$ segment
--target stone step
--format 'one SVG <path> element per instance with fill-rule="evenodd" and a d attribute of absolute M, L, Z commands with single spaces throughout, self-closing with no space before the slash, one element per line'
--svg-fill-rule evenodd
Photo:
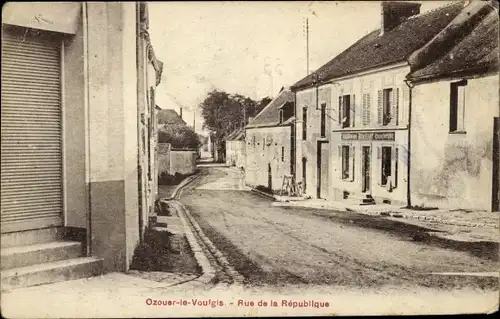
<path fill-rule="evenodd" d="M 53 242 L 29 245 L 4 248 L 2 248 L 0 252 L 1 260 L 1 270 L 23 267 L 37 264 L 74 258 L 82 256 L 82 246 L 80 242 L 70 241 L 56 241 Z"/>
<path fill-rule="evenodd" d="M 61 227 L 52 227 L 50 228 L 38 229 L 15 232 L 1 234 L 1 249 L 11 247 L 28 245 L 53 242 L 63 239 L 64 229 Z"/>
<path fill-rule="evenodd" d="M 63 260 L 17 268 L 10 269 L 1 271 L 2 290 L 9 290 L 17 288 L 32 286 L 70 280 L 90 277 L 102 274 L 103 268 L 103 259 L 94 257 L 80 257 L 76 258 Z"/>

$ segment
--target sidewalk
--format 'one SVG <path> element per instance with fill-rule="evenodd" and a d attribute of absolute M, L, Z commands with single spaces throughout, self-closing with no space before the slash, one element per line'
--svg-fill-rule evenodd
<path fill-rule="evenodd" d="M 499 218 L 500 216 L 498 212 L 475 211 L 440 209 L 423 211 L 403 208 L 399 206 L 387 204 L 365 205 L 361 205 L 348 201 L 329 201 L 321 199 L 316 199 L 292 198 L 284 196 L 272 196 L 275 200 L 272 205 L 286 207 L 300 207 L 340 211 L 347 211 L 374 216 L 379 216 L 393 220 L 397 220 L 403 223 L 421 225 L 431 227 L 436 230 L 436 235 L 460 241 L 486 241 L 499 242 Z"/>

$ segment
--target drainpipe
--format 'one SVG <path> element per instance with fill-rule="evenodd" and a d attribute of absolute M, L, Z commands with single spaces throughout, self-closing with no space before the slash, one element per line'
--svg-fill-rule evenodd
<path fill-rule="evenodd" d="M 139 239 L 141 244 L 143 241 L 143 215 L 142 204 L 143 200 L 142 195 L 142 187 L 139 186 L 142 184 L 142 172 L 141 161 L 140 157 L 141 151 L 140 144 L 142 139 L 141 132 L 141 113 L 139 107 L 141 104 L 141 82 L 142 78 L 140 74 L 142 58 L 141 57 L 142 53 L 141 27 L 140 18 L 141 20 L 140 11 L 140 2 L 135 2 L 136 10 L 136 71 L 137 85 L 136 89 L 138 94 L 137 95 L 137 138 L 138 136 L 137 150 L 138 186 L 138 215 Z"/>
<path fill-rule="evenodd" d="M 90 108 L 89 104 L 90 94 L 89 71 L 89 65 L 88 61 L 89 57 L 88 40 L 89 42 L 88 29 L 88 13 L 87 2 L 82 2 L 83 42 L 84 57 L 83 61 L 84 65 L 83 69 L 84 83 L 84 107 L 86 115 L 87 127 L 85 135 L 86 172 L 87 176 L 87 192 L 88 204 L 86 218 L 86 243 L 85 252 L 86 256 L 92 256 L 92 250 L 91 241 L 92 239 L 92 226 L 91 222 L 92 218 L 91 179 L 91 164 L 90 149 L 91 151 L 90 142 Z"/>
<path fill-rule="evenodd" d="M 411 134 L 412 112 L 412 90 L 415 86 L 410 80 L 406 79 L 404 81 L 407 86 L 408 86 L 409 90 L 409 103 L 408 126 L 408 137 L 407 160 L 407 206 L 409 209 L 412 205 L 411 200 Z"/>

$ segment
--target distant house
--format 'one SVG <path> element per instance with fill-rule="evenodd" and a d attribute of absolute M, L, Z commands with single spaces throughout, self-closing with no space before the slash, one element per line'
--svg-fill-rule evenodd
<path fill-rule="evenodd" d="M 181 111 L 181 115 L 178 114 L 175 110 L 171 109 L 161 109 L 159 110 L 158 111 L 158 118 L 157 116 L 158 123 L 158 127 L 160 128 L 165 125 L 187 125 L 187 124 L 182 118 L 182 109 Z"/>
<path fill-rule="evenodd" d="M 245 166 L 245 128 L 238 128 L 227 136 L 225 139 L 226 145 L 226 165 L 231 166 L 235 166 L 241 168 Z"/>
<path fill-rule="evenodd" d="M 245 180 L 246 184 L 253 187 L 262 186 L 272 190 L 280 190 L 281 188 L 284 175 L 290 175 L 294 168 L 295 151 L 294 146 L 294 94 L 287 88 L 281 91 L 277 97 L 273 100 L 253 119 L 249 123 L 246 127 L 245 138 Z"/>
<path fill-rule="evenodd" d="M 499 211 L 500 187 L 500 144 L 500 115 L 498 59 L 498 34 L 499 30 L 498 11 L 492 10 L 488 2 L 479 2 L 469 10 L 462 12 L 453 28 L 445 28 L 433 44 L 423 48 L 412 61 L 416 66 L 408 78 L 411 82 L 412 109 L 411 124 L 411 200 L 413 204 L 447 207 L 479 209 Z M 451 39 L 457 44 L 449 50 L 440 53 L 443 44 Z M 432 63 L 425 63 L 430 58 Z"/>

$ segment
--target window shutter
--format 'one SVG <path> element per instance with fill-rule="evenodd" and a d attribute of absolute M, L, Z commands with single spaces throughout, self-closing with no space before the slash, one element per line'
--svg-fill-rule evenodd
<path fill-rule="evenodd" d="M 350 169 L 349 176 L 351 181 L 354 181 L 354 176 L 355 168 L 354 170 L 355 160 L 355 148 L 353 145 L 350 149 L 350 160 L 349 158 L 350 164 Z"/>
<path fill-rule="evenodd" d="M 382 171 L 381 167 L 382 163 L 381 159 L 382 155 L 382 150 L 381 146 L 377 146 L 377 161 L 375 164 L 375 171 L 376 177 L 378 175 L 377 179 L 377 183 L 378 185 L 382 185 Z"/>
<path fill-rule="evenodd" d="M 342 124 L 342 114 L 343 104 L 343 100 L 342 96 L 339 96 L 339 100 L 338 117 L 338 124 L 341 128 Z"/>
<path fill-rule="evenodd" d="M 366 98 L 367 100 L 366 115 L 367 121 L 367 125 L 370 125 L 371 121 L 371 94 L 369 93 L 366 94 L 367 98 Z"/>
<path fill-rule="evenodd" d="M 356 106 L 355 95 L 351 95 L 350 115 L 351 127 L 355 127 L 355 118 L 356 110 L 355 112 Z"/>
<path fill-rule="evenodd" d="M 398 117 L 399 95 L 399 88 L 395 88 L 392 92 L 393 93 L 393 97 L 391 113 L 392 113 L 391 123 L 394 125 L 398 125 L 398 121 L 399 115 Z"/>
<path fill-rule="evenodd" d="M 340 145 L 338 145 L 338 163 L 339 179 L 342 180 L 342 165 L 343 161 L 342 156 L 342 146 Z"/>
<path fill-rule="evenodd" d="M 378 118 L 377 123 L 380 125 L 384 124 L 383 123 L 383 92 L 382 90 L 378 90 L 377 108 L 378 112 Z"/>

